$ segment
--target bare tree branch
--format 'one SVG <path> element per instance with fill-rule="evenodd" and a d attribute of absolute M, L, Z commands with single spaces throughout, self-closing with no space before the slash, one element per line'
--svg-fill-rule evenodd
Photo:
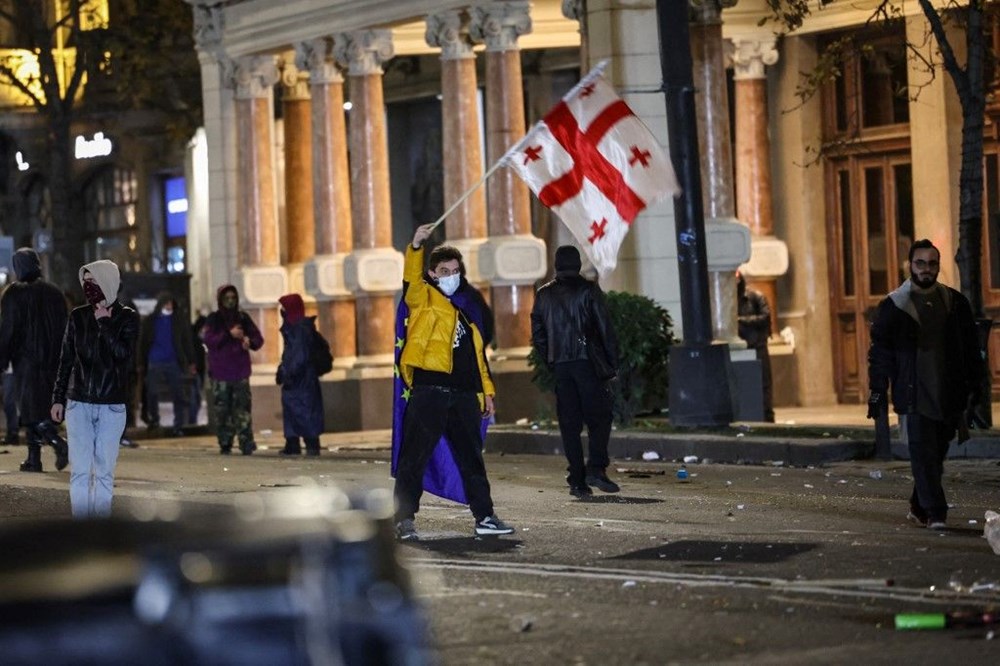
<path fill-rule="evenodd" d="M 918 0 L 920 6 L 923 11 L 937 42 L 943 61 L 943 65 L 951 76 L 961 99 L 968 94 L 970 84 L 966 71 L 960 67 L 946 33 L 941 17 L 936 10 L 930 0 Z"/>

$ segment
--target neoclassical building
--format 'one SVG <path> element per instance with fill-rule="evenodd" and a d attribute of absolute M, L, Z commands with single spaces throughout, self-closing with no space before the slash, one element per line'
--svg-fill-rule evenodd
<path fill-rule="evenodd" d="M 327 388 L 337 430 L 385 426 L 392 364 L 394 311 L 401 283 L 403 250 L 416 225 L 432 220 L 478 183 L 487 169 L 592 66 L 608 58 L 606 76 L 666 147 L 667 137 L 655 0 L 492 0 L 185 0 L 193 7 L 202 71 L 206 123 L 189 150 L 189 249 L 194 303 L 214 304 L 214 288 L 233 281 L 269 341 L 257 360 L 256 390 L 264 396 L 279 355 L 277 297 L 291 290 L 306 293 L 336 356 L 336 369 Z M 845 0 L 827 3 L 794 34 L 778 37 L 766 17 L 765 0 L 692 0 L 691 32 L 714 335 L 740 352 L 735 326 L 734 270 L 739 266 L 772 302 L 775 334 L 772 347 L 778 404 L 820 405 L 861 400 L 866 392 L 867 317 L 878 300 L 908 274 L 905 249 L 914 238 L 929 236 L 943 249 L 943 280 L 956 285 L 957 208 L 960 112 L 946 75 L 928 76 L 902 47 L 904 37 L 920 45 L 927 26 L 918 14 L 871 35 L 872 56 L 846 62 L 843 76 L 804 102 L 796 96 L 802 73 L 813 69 L 826 42 L 864 29 L 868 14 Z M 571 238 L 510 171 L 502 168 L 447 217 L 441 239 L 462 248 L 472 280 L 488 294 L 498 320 L 493 365 L 500 385 L 498 417 L 505 421 L 538 416 L 525 365 L 533 290 L 548 274 L 552 249 Z M 617 269 L 601 286 L 648 295 L 671 311 L 678 336 L 682 324 L 673 207 L 668 200 L 641 213 L 624 245 Z M 1000 310 L 1000 271 L 993 226 L 986 226 L 984 272 L 989 312 Z M 1000 211 L 1000 138 L 989 136 L 987 154 L 989 220 Z M 834 142 L 839 148 L 818 159 L 816 150 Z M 915 99 L 897 93 L 908 86 L 921 92 Z"/>

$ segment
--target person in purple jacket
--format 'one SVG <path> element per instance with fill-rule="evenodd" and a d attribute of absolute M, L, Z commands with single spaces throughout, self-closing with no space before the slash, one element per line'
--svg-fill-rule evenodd
<path fill-rule="evenodd" d="M 203 329 L 202 338 L 206 348 L 209 375 L 213 381 L 213 403 L 216 420 L 216 433 L 221 454 L 230 454 L 234 435 L 238 438 L 240 450 L 243 455 L 251 455 L 256 448 L 254 440 L 251 413 L 251 393 L 249 379 L 251 372 L 251 363 L 249 351 L 261 349 L 264 341 L 260 331 L 249 315 L 239 309 L 239 295 L 235 286 L 228 284 L 220 287 L 217 292 L 218 309 L 209 315 Z"/>

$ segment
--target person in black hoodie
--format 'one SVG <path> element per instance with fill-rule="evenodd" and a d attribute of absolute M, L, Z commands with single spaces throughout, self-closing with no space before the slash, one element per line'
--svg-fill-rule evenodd
<path fill-rule="evenodd" d="M 611 431 L 613 401 L 607 382 L 616 376 L 618 365 L 618 345 L 603 293 L 598 285 L 579 274 L 582 264 L 579 252 L 574 246 L 560 246 L 555 253 L 556 278 L 538 289 L 531 315 L 532 344 L 538 356 L 554 374 L 556 383 L 557 415 L 569 472 L 567 479 L 571 495 L 582 498 L 592 495 L 591 485 L 609 493 L 618 492 L 620 487 L 606 475 L 609 462 L 607 450 Z M 585 465 L 581 433 L 585 423 L 589 432 L 588 458 Z"/>
<path fill-rule="evenodd" d="M 52 390 L 59 361 L 60 346 L 67 319 L 67 302 L 58 288 L 42 279 L 39 257 L 32 248 L 21 248 L 13 254 L 12 264 L 17 280 L 6 289 L 0 302 L 0 369 L 12 363 L 21 423 L 27 430 L 27 457 L 20 467 L 23 472 L 42 472 L 41 445 L 44 441 L 54 447 L 56 454 L 56 469 L 63 470 L 68 463 L 66 442 L 59 435 L 49 418 Z"/>
<path fill-rule="evenodd" d="M 108 517 L 111 512 L 114 476 L 121 438 L 125 428 L 130 366 L 134 355 L 139 326 L 139 315 L 116 300 L 120 278 L 118 266 L 108 260 L 99 260 L 80 267 L 79 278 L 87 303 L 73 309 L 66 326 L 57 376 L 52 393 L 51 417 L 56 423 L 66 419 L 71 467 L 70 496 L 72 514 L 75 518 Z"/>

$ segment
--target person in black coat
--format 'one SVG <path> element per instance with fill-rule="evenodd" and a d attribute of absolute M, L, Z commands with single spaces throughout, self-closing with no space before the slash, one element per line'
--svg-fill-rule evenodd
<path fill-rule="evenodd" d="M 538 289 L 531 315 L 532 344 L 538 356 L 555 375 L 558 423 L 568 464 L 570 494 L 581 499 L 592 494 L 592 485 L 606 492 L 619 492 L 619 486 L 606 475 L 609 460 L 607 451 L 611 431 L 613 399 L 607 384 L 618 372 L 618 345 L 602 291 L 598 285 L 579 274 L 582 264 L 579 252 L 574 246 L 560 246 L 555 253 L 556 278 Z M 588 458 L 585 465 L 581 435 L 584 423 L 588 431 Z"/>
<path fill-rule="evenodd" d="M 27 457 L 19 469 L 26 472 L 42 472 L 41 445 L 44 441 L 53 446 L 56 452 L 56 469 L 63 470 L 68 463 L 67 444 L 59 435 L 49 418 L 52 392 L 59 364 L 61 343 L 68 316 L 67 301 L 58 288 L 42 279 L 40 259 L 32 248 L 21 248 L 13 254 L 12 264 L 17 280 L 6 289 L 0 299 L 0 368 L 6 368 L 9 362 L 13 365 L 21 425 L 27 429 Z"/>
<path fill-rule="evenodd" d="M 977 401 L 980 384 L 986 369 L 980 354 L 976 326 L 970 303 L 961 293 L 936 281 L 940 268 L 940 252 L 929 239 L 915 241 L 909 252 L 910 278 L 880 302 L 871 323 L 871 342 L 868 354 L 870 394 L 868 404 L 868 418 L 877 418 L 887 413 L 890 389 L 892 406 L 900 418 L 900 429 L 906 435 L 914 483 L 909 502 L 907 520 L 932 529 L 945 529 L 949 505 L 942 485 L 943 465 L 951 442 L 958 429 L 960 444 L 968 438 L 965 417 L 967 409 Z"/>
<path fill-rule="evenodd" d="M 315 328 L 315 317 L 306 317 L 303 299 L 297 294 L 286 294 L 279 299 L 283 321 L 280 331 L 285 343 L 276 379 L 281 388 L 281 398 L 283 414 L 283 430 L 286 443 L 280 455 L 294 456 L 301 453 L 300 438 L 305 441 L 306 455 L 316 456 L 320 454 L 319 436 L 324 431 L 324 420 L 322 396 L 317 369 L 313 366 L 311 353 L 314 338 L 319 335 Z"/>

